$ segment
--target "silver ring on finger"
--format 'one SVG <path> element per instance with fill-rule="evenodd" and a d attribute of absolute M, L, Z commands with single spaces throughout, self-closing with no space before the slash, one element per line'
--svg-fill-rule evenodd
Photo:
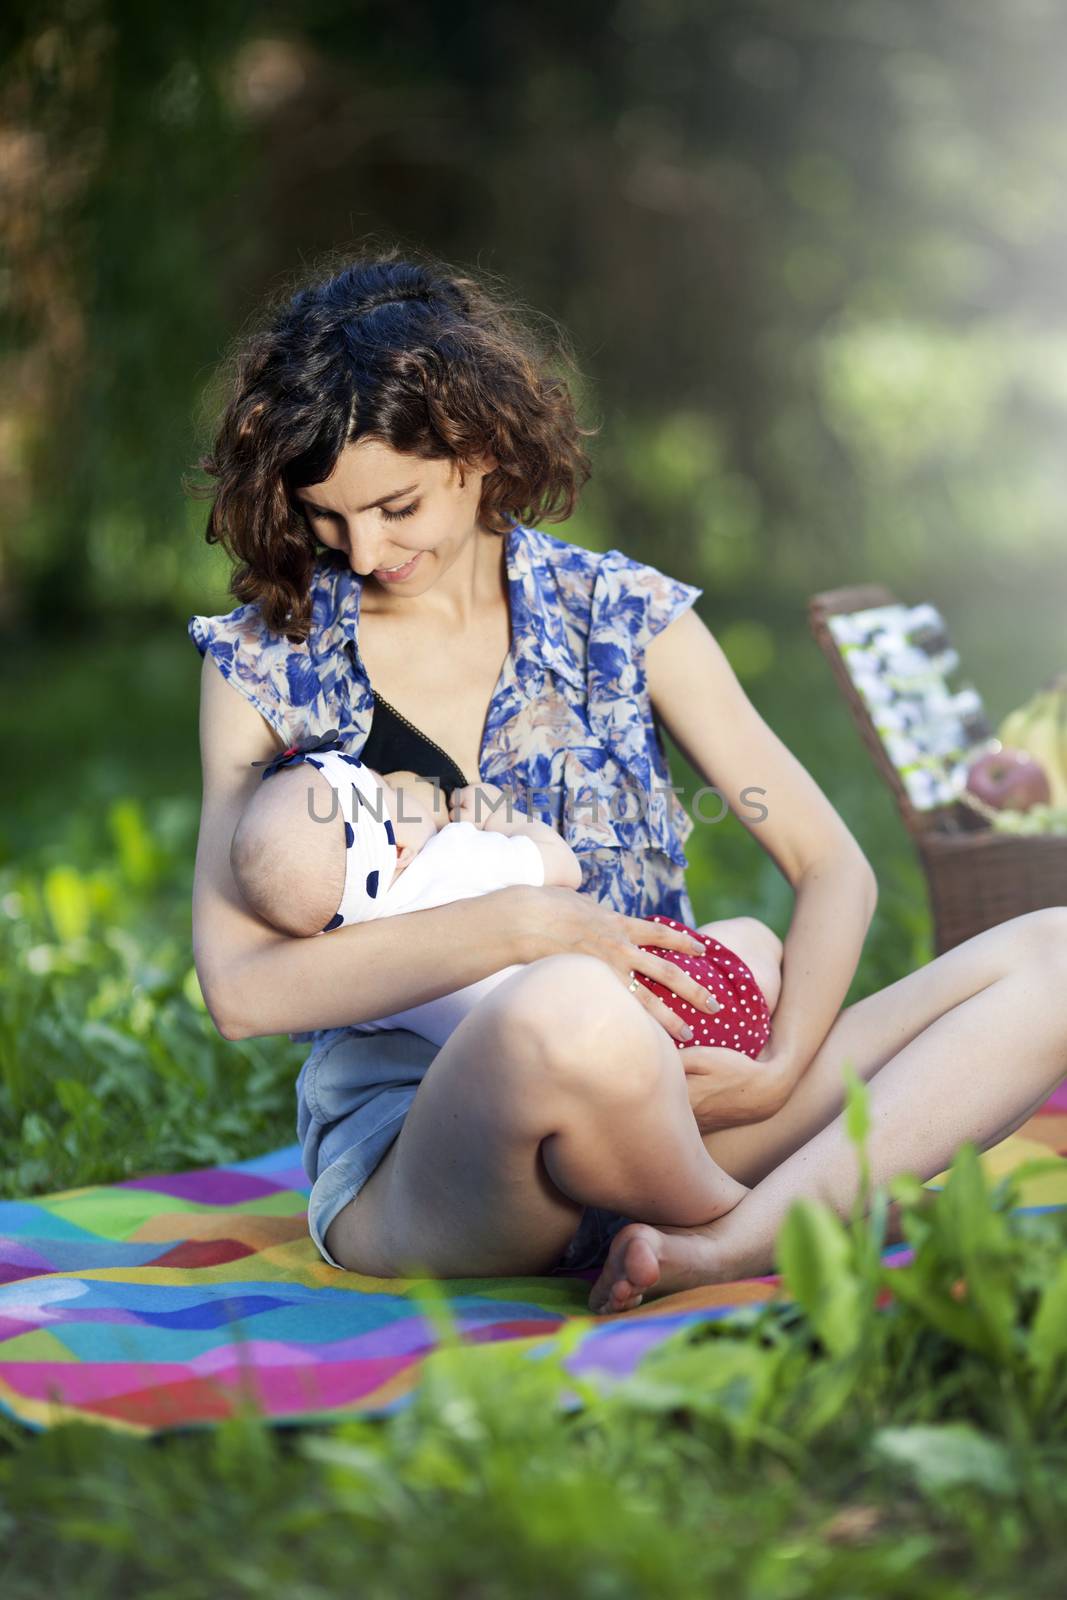
<path fill-rule="evenodd" d="M 631 969 L 630 974 L 630 983 L 627 985 L 628 989 L 631 993 L 635 992 L 638 986 L 638 981 L 635 971 Z"/>

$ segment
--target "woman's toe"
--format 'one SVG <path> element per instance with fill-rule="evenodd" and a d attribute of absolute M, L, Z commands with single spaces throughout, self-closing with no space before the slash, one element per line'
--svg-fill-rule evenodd
<path fill-rule="evenodd" d="M 659 1279 L 658 1232 L 648 1225 L 633 1223 L 620 1231 L 612 1241 L 601 1273 L 590 1294 L 589 1305 L 592 1311 L 611 1313 L 633 1308 Z"/>

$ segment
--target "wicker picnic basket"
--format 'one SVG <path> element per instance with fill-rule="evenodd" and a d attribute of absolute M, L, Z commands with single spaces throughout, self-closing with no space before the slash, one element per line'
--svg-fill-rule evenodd
<path fill-rule="evenodd" d="M 995 830 L 988 820 L 960 801 L 923 810 L 914 806 L 864 702 L 850 676 L 838 643 L 827 624 L 830 617 L 898 603 L 896 597 L 883 586 L 864 585 L 823 592 L 810 597 L 808 610 L 811 632 L 825 655 L 850 712 L 882 778 L 889 785 L 906 828 L 916 848 L 927 881 L 936 955 L 986 929 L 1030 910 L 1067 903 L 1067 834 L 1014 836 Z"/>

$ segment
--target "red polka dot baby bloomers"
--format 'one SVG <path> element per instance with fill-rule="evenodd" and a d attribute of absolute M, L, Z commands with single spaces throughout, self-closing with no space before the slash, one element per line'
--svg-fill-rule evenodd
<path fill-rule="evenodd" d="M 704 943 L 706 955 L 700 956 L 654 945 L 638 946 L 678 965 L 704 985 L 720 1004 L 715 1013 L 701 1011 L 643 973 L 636 973 L 636 978 L 693 1028 L 691 1040 L 674 1040 L 678 1049 L 700 1046 L 725 1047 L 756 1058 L 770 1039 L 771 1023 L 769 1007 L 747 964 L 733 951 L 715 939 L 671 918 L 656 914 L 641 920 L 663 923 L 690 934 Z"/>

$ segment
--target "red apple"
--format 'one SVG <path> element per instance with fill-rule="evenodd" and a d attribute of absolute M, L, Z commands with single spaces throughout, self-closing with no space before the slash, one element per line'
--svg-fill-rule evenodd
<path fill-rule="evenodd" d="M 1003 747 L 997 751 L 990 750 L 977 757 L 968 769 L 966 788 L 978 798 L 993 808 L 1026 811 L 1036 804 L 1049 802 L 1051 797 L 1050 785 L 1044 768 L 1031 756 L 1023 751 Z"/>

